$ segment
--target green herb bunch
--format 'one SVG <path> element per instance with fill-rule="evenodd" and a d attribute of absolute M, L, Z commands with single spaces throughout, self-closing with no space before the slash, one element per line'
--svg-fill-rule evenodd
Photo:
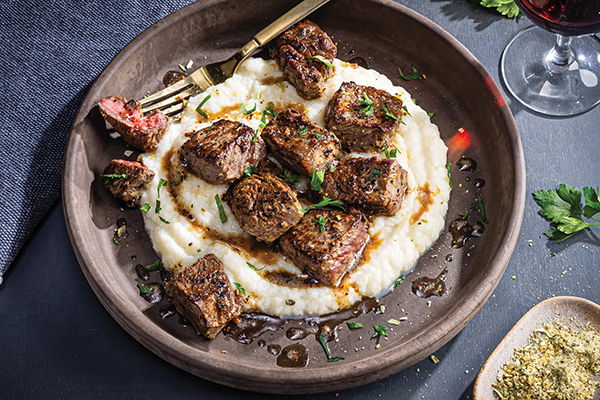
<path fill-rule="evenodd" d="M 508 18 L 520 18 L 523 14 L 513 0 L 472 0 L 476 3 L 484 7 L 489 8 L 494 8 L 498 12 Z"/>

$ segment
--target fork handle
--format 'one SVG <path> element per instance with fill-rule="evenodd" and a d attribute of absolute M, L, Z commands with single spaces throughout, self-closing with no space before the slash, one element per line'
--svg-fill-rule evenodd
<path fill-rule="evenodd" d="M 304 0 L 262 30 L 254 36 L 254 40 L 258 43 L 259 46 L 262 46 L 273 39 L 281 33 L 313 12 L 331 0 Z"/>

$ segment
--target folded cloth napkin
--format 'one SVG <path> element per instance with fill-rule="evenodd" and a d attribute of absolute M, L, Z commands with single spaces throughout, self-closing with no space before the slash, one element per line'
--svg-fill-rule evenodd
<path fill-rule="evenodd" d="M 35 0 L 5 0 L 0 2 L 0 85 L 0 159 L 5 162 L 0 171 L 0 280 L 31 232 L 59 195 L 63 154 L 68 133 L 76 111 L 89 85 L 118 51 L 146 28 L 177 9 L 192 2 L 191 0 L 163 0 L 157 1 L 111 0 L 99 2 L 71 0 L 43 2 Z"/>

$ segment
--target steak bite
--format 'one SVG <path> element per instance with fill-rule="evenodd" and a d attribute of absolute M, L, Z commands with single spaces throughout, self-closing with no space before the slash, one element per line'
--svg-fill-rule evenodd
<path fill-rule="evenodd" d="M 184 318 L 188 320 L 199 334 L 211 339 L 215 338 L 220 331 L 227 323 L 241 314 L 244 302 L 244 298 L 231 285 L 227 276 L 224 272 L 224 267 L 221 261 L 213 254 L 208 254 L 199 260 L 193 265 L 185 269 L 165 284 L 165 289 L 170 301 Z"/>
<path fill-rule="evenodd" d="M 349 151 L 361 151 L 378 150 L 382 147 L 387 145 L 394 133 L 394 129 L 402 117 L 402 101 L 385 91 L 368 86 L 362 86 L 352 82 L 344 82 L 329 102 L 326 114 L 326 127 L 340 139 L 344 148 Z"/>
<path fill-rule="evenodd" d="M 272 243 L 293 226 L 302 218 L 302 209 L 295 192 L 272 173 L 267 173 L 263 175 L 254 174 L 239 181 L 228 191 L 226 199 L 242 230 L 257 239 L 268 243 Z"/>
<path fill-rule="evenodd" d="M 363 158 L 349 158 L 341 160 L 337 167 L 326 174 L 320 192 L 325 196 L 342 201 L 358 208 L 367 214 L 376 215 L 394 215 L 400 208 L 407 189 L 407 172 L 393 159 L 378 159 L 377 157 Z"/>
<path fill-rule="evenodd" d="M 148 152 L 152 152 L 156 150 L 158 143 L 161 139 L 169 126 L 170 118 L 159 110 L 155 110 L 145 117 L 141 114 L 141 105 L 134 100 L 127 101 L 125 98 L 118 96 L 112 96 L 103 99 L 98 103 L 99 109 L 104 119 L 121 135 L 125 142 L 136 148 Z"/>
<path fill-rule="evenodd" d="M 139 162 L 135 162 L 126 160 L 112 160 L 105 169 L 102 175 L 106 187 L 113 196 L 123 201 L 129 207 L 133 208 L 139 206 L 139 202 L 141 195 L 155 175 L 155 173 Z"/>
<path fill-rule="evenodd" d="M 278 37 L 274 46 L 270 48 L 270 56 L 276 60 L 279 66 L 290 83 L 295 86 L 299 95 L 307 99 L 319 98 L 325 89 L 324 82 L 333 75 L 334 70 L 330 63 L 337 56 L 337 48 L 332 40 L 319 26 L 305 19 L 292 27 Z"/>
<path fill-rule="evenodd" d="M 304 114 L 292 109 L 288 109 L 277 114 L 262 131 L 262 136 L 276 158 L 284 165 L 301 174 L 310 175 L 316 170 L 324 170 L 328 163 L 334 163 L 340 151 L 340 144 L 338 138 L 330 132 L 312 123 Z"/>
<path fill-rule="evenodd" d="M 279 242 L 281 252 L 305 272 L 327 286 L 337 286 L 345 274 L 354 267 L 361 255 L 369 239 L 368 230 L 368 222 L 365 216 L 357 211 L 345 212 L 330 210 L 311 210 L 304 215 L 302 219 L 297 225 L 282 236 Z"/>
<path fill-rule="evenodd" d="M 217 121 L 210 126 L 196 132 L 182 145 L 180 154 L 183 163 L 194 173 L 209 183 L 216 184 L 234 181 L 242 177 L 246 168 L 256 165 L 260 160 L 266 156 L 266 150 L 264 141 L 254 130 L 243 123 L 223 119 Z"/>

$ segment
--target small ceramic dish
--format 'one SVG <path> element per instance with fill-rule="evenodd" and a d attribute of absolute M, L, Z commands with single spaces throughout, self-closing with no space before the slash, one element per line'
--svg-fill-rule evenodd
<path fill-rule="evenodd" d="M 527 312 L 514 326 L 503 339 L 492 353 L 483 366 L 475 382 L 474 389 L 474 400 L 496 400 L 493 394 L 492 385 L 496 380 L 497 375 L 500 369 L 512 356 L 515 348 L 524 346 L 528 343 L 531 333 L 545 323 L 558 320 L 567 325 L 578 324 L 589 324 L 592 328 L 600 330 L 600 306 L 586 299 L 575 297 L 564 296 L 551 298 L 541 302 Z"/>

